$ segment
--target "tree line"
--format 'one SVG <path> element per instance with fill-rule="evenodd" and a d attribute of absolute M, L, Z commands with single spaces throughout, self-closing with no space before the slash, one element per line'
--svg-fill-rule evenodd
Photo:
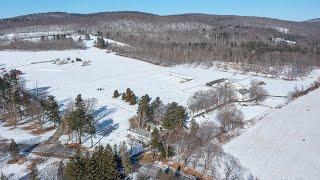
<path fill-rule="evenodd" d="M 8 42 L 0 43 L 0 50 L 13 49 L 18 50 L 29 51 L 27 50 L 33 51 L 37 51 L 58 50 L 64 50 L 81 49 L 85 49 L 86 47 L 82 39 L 75 40 L 72 38 L 67 38 L 66 35 L 58 35 L 53 35 L 53 39 L 49 39 L 49 38 L 45 36 L 41 36 L 40 40 L 22 40 L 18 39 L 13 41 Z"/>

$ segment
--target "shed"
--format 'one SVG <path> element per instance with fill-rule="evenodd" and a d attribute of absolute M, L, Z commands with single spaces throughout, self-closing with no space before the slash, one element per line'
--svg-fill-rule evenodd
<path fill-rule="evenodd" d="M 223 78 L 219 79 L 206 83 L 206 86 L 208 86 L 212 87 L 213 85 L 221 83 L 227 80 L 226 78 Z"/>

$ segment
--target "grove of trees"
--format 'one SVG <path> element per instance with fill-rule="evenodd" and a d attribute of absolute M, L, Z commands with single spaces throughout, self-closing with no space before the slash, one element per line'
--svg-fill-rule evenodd
<path fill-rule="evenodd" d="M 109 144 L 104 147 L 102 146 L 97 146 L 93 152 L 94 153 L 87 153 L 84 156 L 81 152 L 77 152 L 70 160 L 66 165 L 65 170 L 65 175 L 66 179 L 75 180 L 108 180 L 119 179 L 125 177 L 132 172 L 132 165 L 128 151 L 125 142 L 119 146 L 112 148 Z"/>
<path fill-rule="evenodd" d="M 56 125 L 61 124 L 61 119 L 59 111 L 59 107 L 57 102 L 54 96 L 47 96 L 46 92 L 41 90 L 41 88 L 36 88 L 32 90 L 26 89 L 24 83 L 19 77 L 18 73 L 15 73 L 19 70 L 13 70 L 8 73 L 0 76 L 0 113 L 1 119 L 9 125 L 17 126 L 18 124 L 23 122 L 26 118 L 30 117 L 31 121 L 41 126 L 48 121 L 52 121 Z"/>
<path fill-rule="evenodd" d="M 226 104 L 237 100 L 237 97 L 235 93 L 235 90 L 231 88 L 228 84 L 223 84 L 225 85 L 219 85 L 217 88 L 204 91 L 200 91 L 196 92 L 193 96 L 188 99 L 188 105 L 190 110 L 195 113 L 204 110 Z"/>
<path fill-rule="evenodd" d="M 81 144 L 82 142 L 82 137 L 85 133 L 90 135 L 92 139 L 92 137 L 95 133 L 96 131 L 94 119 L 91 108 L 89 106 L 91 103 L 91 101 L 86 101 L 82 98 L 81 94 L 78 94 L 75 100 L 74 104 L 74 108 L 71 108 L 71 111 L 66 115 L 66 119 L 67 123 L 69 129 L 75 132 L 76 132 L 77 136 L 78 143 Z M 93 144 L 92 141 L 91 144 Z"/>

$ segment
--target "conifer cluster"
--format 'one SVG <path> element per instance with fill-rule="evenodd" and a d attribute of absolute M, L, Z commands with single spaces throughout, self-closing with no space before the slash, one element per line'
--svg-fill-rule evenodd
<path fill-rule="evenodd" d="M 137 102 L 137 98 L 133 91 L 129 88 L 128 89 L 127 87 L 126 92 L 123 92 L 121 97 L 122 99 L 123 100 L 127 102 L 131 105 L 135 105 Z M 115 90 L 113 96 L 113 98 L 118 98 L 120 95 L 118 91 L 119 90 Z"/>
<path fill-rule="evenodd" d="M 127 176 L 132 170 L 132 164 L 128 153 L 126 143 L 122 143 L 119 147 L 115 146 L 113 149 L 109 144 L 105 147 L 101 146 L 97 146 L 92 154 L 87 153 L 83 156 L 81 152 L 77 152 L 75 156 L 73 156 L 67 164 L 65 170 L 66 179 L 75 180 L 107 180 L 120 179 Z"/>

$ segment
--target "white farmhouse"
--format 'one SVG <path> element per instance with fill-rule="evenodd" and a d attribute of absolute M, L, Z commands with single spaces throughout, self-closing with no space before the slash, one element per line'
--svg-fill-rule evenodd
<path fill-rule="evenodd" d="M 243 100 L 248 100 L 250 98 L 250 94 L 248 89 L 243 88 L 243 89 L 236 90 L 236 93 L 238 100 L 245 101 Z"/>
<path fill-rule="evenodd" d="M 237 99 L 242 101 L 244 100 L 248 100 L 250 98 L 249 91 L 244 85 L 237 83 L 237 80 L 233 79 L 229 79 L 228 82 L 228 86 L 235 90 L 236 96 L 237 94 Z"/>

